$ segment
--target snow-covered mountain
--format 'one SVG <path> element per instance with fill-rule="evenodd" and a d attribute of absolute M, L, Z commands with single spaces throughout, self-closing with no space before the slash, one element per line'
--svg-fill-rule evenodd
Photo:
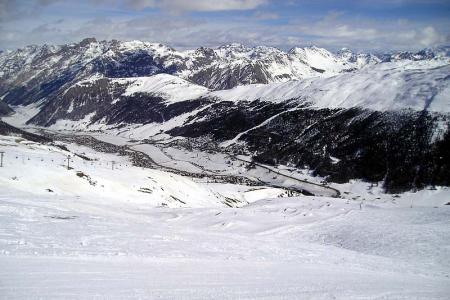
<path fill-rule="evenodd" d="M 78 297 L 192 299 L 282 298 L 353 299 L 445 299 L 449 293 L 450 247 L 450 64 L 447 50 L 427 50 L 418 53 L 360 54 L 344 49 L 335 54 L 317 47 L 295 48 L 288 52 L 268 47 L 249 48 L 238 44 L 180 52 L 164 45 L 140 42 L 97 41 L 90 38 L 74 45 L 30 47 L 0 55 L 0 239 L 1 293 L 5 299 Z"/>
<path fill-rule="evenodd" d="M 298 107 L 307 107 L 311 109 L 347 109 L 356 108 L 382 112 L 409 110 L 419 112 L 423 111 L 449 114 L 450 110 L 449 92 L 450 84 L 446 74 L 450 74 L 450 65 L 441 66 L 420 62 L 411 62 L 407 63 L 386 63 L 354 72 L 327 78 L 319 78 L 268 84 L 256 84 L 236 87 L 232 89 L 219 91 L 211 91 L 202 86 L 194 84 L 173 75 L 161 74 L 147 77 L 115 78 L 93 77 L 75 84 L 49 101 L 30 122 L 46 127 L 65 120 L 78 121 L 89 117 L 87 124 L 144 124 L 152 122 L 165 122 L 182 114 L 191 113 L 196 109 L 200 113 L 205 113 L 205 109 L 209 109 L 212 103 L 218 106 L 220 102 L 246 103 L 265 102 Z"/>
<path fill-rule="evenodd" d="M 448 63 L 448 55 L 435 54 L 429 49 L 426 56 L 420 53 L 407 55 L 395 53 L 381 59 L 375 55 L 354 53 L 347 49 L 334 54 L 324 49 L 315 47 L 293 48 L 288 53 L 272 47 L 248 47 L 238 44 L 225 45 L 215 49 L 203 47 L 195 50 L 179 51 L 165 45 L 138 41 L 125 42 L 115 41 L 98 41 L 91 38 L 78 43 L 58 46 L 49 45 L 37 46 L 30 46 L 14 51 L 8 51 L 0 54 L 0 94 L 5 102 L 15 105 L 20 104 L 28 104 L 44 100 L 48 97 L 54 95 L 77 82 L 94 76 L 116 78 L 149 76 L 161 73 L 171 74 L 214 90 L 228 89 L 239 85 L 280 82 L 318 77 L 327 77 L 342 73 L 354 71 L 363 67 L 377 64 L 382 61 L 420 59 Z"/>
<path fill-rule="evenodd" d="M 279 103 L 294 99 L 298 103 L 303 103 L 309 105 L 313 108 L 356 108 L 369 109 L 375 111 L 394 111 L 407 110 L 420 111 L 424 110 L 445 113 L 450 113 L 449 91 L 450 83 L 447 77 L 450 72 L 450 65 L 436 66 L 432 64 L 414 63 L 389 63 L 381 64 L 355 72 L 327 78 L 320 78 L 269 84 L 263 84 L 240 86 L 229 90 L 215 91 L 210 94 L 228 101 L 263 101 Z"/>
<path fill-rule="evenodd" d="M 111 130 L 128 136 L 132 131 L 138 139 L 146 139 L 163 134 L 180 137 L 200 139 L 204 144 L 219 143 L 223 151 L 252 154 L 255 160 L 270 164 L 280 163 L 310 168 L 317 174 L 338 182 L 344 182 L 353 178 L 361 178 L 374 182 L 383 181 L 388 191 L 398 191 L 430 185 L 449 185 L 450 175 L 447 170 L 450 116 L 449 82 L 450 65 L 441 66 L 439 62 L 410 61 L 386 63 L 333 77 L 308 79 L 281 83 L 248 85 L 220 91 L 212 91 L 172 75 L 160 74 L 148 77 L 124 78 L 112 78 L 94 77 L 75 84 L 56 97 L 50 99 L 28 123 L 58 130 Z"/>
<path fill-rule="evenodd" d="M 317 47 L 294 48 L 288 52 L 269 47 L 248 47 L 238 44 L 184 51 L 177 51 L 164 45 L 142 42 L 97 41 L 92 38 L 76 44 L 57 46 L 29 47 L 0 55 L 0 90 L 3 102 L 18 110 L 16 115 L 5 119 L 17 119 L 17 115 L 29 124 L 67 130 L 107 130 L 144 139 L 161 136 L 173 136 L 199 140 L 203 145 L 218 144 L 221 151 L 249 154 L 256 160 L 270 164 L 280 163 L 310 168 L 317 174 L 342 183 L 354 177 L 374 182 L 383 182 L 388 191 L 400 191 L 432 185 L 450 185 L 448 158 L 450 107 L 450 61 L 447 50 L 426 50 L 413 54 L 397 53 L 381 56 L 354 53 L 345 48 L 335 54 Z"/>

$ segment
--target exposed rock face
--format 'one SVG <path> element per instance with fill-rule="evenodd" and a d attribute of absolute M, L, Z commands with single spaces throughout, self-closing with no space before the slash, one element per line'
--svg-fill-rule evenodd
<path fill-rule="evenodd" d="M 36 142 L 43 143 L 51 142 L 52 140 L 49 138 L 34 134 L 27 132 L 13 126 L 2 121 L 0 121 L 0 135 L 11 136 L 15 136 L 23 138 L 32 141 Z"/>
<path fill-rule="evenodd" d="M 55 96 L 41 110 L 38 114 L 29 121 L 30 124 L 34 124 L 42 126 L 50 126 L 54 124 L 59 120 L 66 120 L 86 122 L 86 125 L 100 122 L 107 125 L 122 124 L 145 124 L 154 122 L 161 123 L 174 117 L 193 110 L 210 102 L 208 99 L 196 99 L 177 102 L 169 104 L 165 103 L 165 99 L 156 94 L 142 93 L 136 93 L 129 95 L 124 94 L 130 83 L 126 81 L 101 78 L 100 79 L 81 83 L 73 86 L 67 90 L 64 94 Z"/>
<path fill-rule="evenodd" d="M 1 101 L 0 102 L 0 117 L 7 116 L 13 113 L 14 111 L 5 103 Z"/>

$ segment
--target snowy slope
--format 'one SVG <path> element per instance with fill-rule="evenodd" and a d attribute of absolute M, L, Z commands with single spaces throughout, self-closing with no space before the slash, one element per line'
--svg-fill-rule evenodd
<path fill-rule="evenodd" d="M 357 107 L 379 111 L 391 111 L 409 109 L 417 111 L 426 110 L 444 113 L 450 111 L 450 81 L 447 76 L 450 72 L 450 65 L 442 65 L 439 61 L 433 64 L 420 62 L 386 63 L 349 73 L 342 74 L 328 78 L 320 78 L 296 80 L 280 83 L 246 85 L 227 90 L 209 92 L 207 88 L 194 84 L 175 76 L 166 74 L 159 74 L 154 76 L 111 80 L 115 82 L 127 85 L 124 96 L 128 96 L 138 93 L 156 95 L 164 98 L 167 104 L 204 97 L 217 98 L 223 101 L 253 101 L 258 100 L 279 103 L 294 99 L 300 103 L 305 102 L 316 108 L 350 108 Z M 92 78 L 87 81 L 92 83 Z"/>
<path fill-rule="evenodd" d="M 160 74 L 149 77 L 143 77 L 118 80 L 116 81 L 122 83 L 126 82 L 131 84 L 127 86 L 124 96 L 128 96 L 137 93 L 144 93 L 156 95 L 166 99 L 166 103 L 173 103 L 188 100 L 195 99 L 204 95 L 208 92 L 207 88 L 189 82 L 178 77 L 167 74 Z"/>
<path fill-rule="evenodd" d="M 327 77 L 376 65 L 388 61 L 422 61 L 432 64 L 436 62 L 449 63 L 447 52 L 427 50 L 422 53 L 393 53 L 380 58 L 372 54 L 356 53 L 346 49 L 334 54 L 322 48 L 314 47 L 294 48 L 288 52 L 266 46 L 250 47 L 238 44 L 225 45 L 217 48 L 208 48 L 202 47 L 195 50 L 179 51 L 165 45 L 140 41 L 100 41 L 90 38 L 77 43 L 58 46 L 45 45 L 41 46 L 29 46 L 22 49 L 0 53 L 0 95 L 8 104 L 15 105 L 37 102 L 59 93 L 75 83 L 95 75 L 112 78 L 144 77 L 162 73 L 174 75 L 214 90 L 227 89 L 241 85 L 260 83 L 270 83 L 319 77 Z"/>
<path fill-rule="evenodd" d="M 110 299 L 160 298 L 165 299 L 253 299 L 258 298 L 283 299 L 445 299 L 449 291 L 448 266 L 448 208 L 391 208 L 380 205 L 369 205 L 360 210 L 358 204 L 337 199 L 317 198 L 300 198 L 263 200 L 243 209 L 179 209 L 153 208 L 144 204 L 61 198 L 55 200 L 42 197 L 29 198 L 18 195 L 7 198 L 0 196 L 1 229 L 0 252 L 2 295 L 9 299 L 38 298 L 52 299 L 70 296 L 76 298 L 104 297 Z"/>
<path fill-rule="evenodd" d="M 450 72 L 450 65 L 441 65 L 440 61 L 433 64 L 420 62 L 386 63 L 349 73 L 341 74 L 327 78 L 317 78 L 291 81 L 280 83 L 246 85 L 227 90 L 217 91 L 210 91 L 206 88 L 172 75 L 162 74 L 146 77 L 108 79 L 108 84 L 112 86 L 119 84 L 125 86 L 125 90 L 121 95 L 127 97 L 139 94 L 161 97 L 166 105 L 201 98 L 208 98 L 216 101 L 253 101 L 257 100 L 278 103 L 284 103 L 295 99 L 299 104 L 305 103 L 314 108 L 352 108 L 356 107 L 378 111 L 393 111 L 409 109 L 416 111 L 426 110 L 443 113 L 450 112 L 450 81 L 447 76 Z M 79 82 L 74 86 L 83 86 L 87 90 L 104 79 L 95 76 L 85 81 Z"/>
<path fill-rule="evenodd" d="M 31 194 L 20 192 L 9 186 L 0 190 L 0 287 L 1 295 L 9 299 L 38 298 L 54 299 L 63 297 L 86 298 L 101 297 L 111 299 L 161 298 L 166 299 L 253 299 L 258 298 L 281 299 L 445 299 L 449 292 L 449 208 L 445 206 L 411 208 L 393 203 L 376 202 L 360 206 L 360 202 L 344 199 L 309 197 L 278 198 L 261 200 L 239 209 L 218 207 L 208 208 L 176 208 L 154 207 L 152 203 L 132 198 L 79 197 L 59 194 Z"/>
<path fill-rule="evenodd" d="M 447 299 L 450 283 L 450 222 L 449 189 L 441 187 L 398 195 L 383 194 L 381 188 L 358 182 L 332 185 L 342 190 L 341 198 L 299 196 L 282 198 L 279 189 L 207 182 L 153 169 L 132 167 L 126 156 L 95 151 L 85 146 L 60 141 L 53 145 L 27 141 L 17 136 L 0 136 L 0 149 L 5 152 L 4 166 L 0 168 L 0 298 L 11 299 L 105 298 L 112 299 L 160 298 L 165 299 L 297 299 Z M 187 151 L 169 144 L 161 148 L 149 145 L 137 145 L 132 148 L 151 153 L 154 160 L 160 162 L 172 162 L 172 166 L 184 162 L 205 172 L 240 172 L 246 169 L 239 161 L 228 162 L 231 158 L 219 153 Z M 257 167 L 246 171 L 267 181 L 275 174 Z M 127 139 L 104 135 L 102 139 L 125 146 Z M 240 208 L 230 208 L 223 204 L 229 198 L 237 200 Z M 279 170 L 294 176 L 292 168 L 277 166 Z M 66 167 L 68 154 L 72 155 L 70 171 Z M 69 152 L 55 145 L 66 146 Z"/>
<path fill-rule="evenodd" d="M 352 56 L 336 55 L 330 52 L 325 49 L 312 46 L 311 47 L 299 48 L 297 47 L 290 50 L 289 53 L 298 60 L 322 73 L 326 75 L 334 75 L 340 73 L 345 70 L 351 70 L 365 66 L 360 62 L 358 65 L 358 61 L 353 61 Z M 375 64 L 381 62 L 375 58 L 372 60 L 367 62 L 366 64 Z"/>
<path fill-rule="evenodd" d="M 201 97 L 208 93 L 208 89 L 202 86 L 194 84 L 179 77 L 167 74 L 157 74 L 152 76 L 144 77 L 114 78 L 105 78 L 98 74 L 96 74 L 88 78 L 80 81 L 65 90 L 64 95 L 73 87 L 81 87 L 88 88 L 94 85 L 99 81 L 103 81 L 107 80 L 109 85 L 121 85 L 126 87 L 125 91 L 120 95 L 125 96 L 132 96 L 136 94 L 147 94 L 165 99 L 167 104 L 168 104 L 195 99 Z"/>
<path fill-rule="evenodd" d="M 450 112 L 450 81 L 448 77 L 450 73 L 450 66 L 430 65 L 419 62 L 410 62 L 406 63 L 387 63 L 378 65 L 371 68 L 365 68 L 353 73 L 343 74 L 329 78 L 304 80 L 264 85 L 252 85 L 239 87 L 229 90 L 212 92 L 211 95 L 227 101 L 253 101 L 257 100 L 273 102 L 282 102 L 295 99 L 301 103 L 306 102 L 317 108 L 348 108 L 357 107 L 379 111 L 387 111 L 409 109 L 420 111 L 425 109 L 431 111 L 446 113 Z"/>
<path fill-rule="evenodd" d="M 1 136 L 0 144 L 5 152 L 4 165 L 1 169 L 0 184 L 3 191 L 7 189 L 17 194 L 55 198 L 60 197 L 68 197 L 76 199 L 93 197 L 97 199 L 112 199 L 126 202 L 132 200 L 138 203 L 148 202 L 155 206 L 159 205 L 178 206 L 221 206 L 223 197 L 185 177 L 154 170 L 143 170 L 131 166 L 131 162 L 118 156 L 98 153 L 88 148 L 74 145 L 68 145 L 73 152 L 68 152 L 53 146 L 49 146 L 23 140 L 19 142 L 17 138 Z M 64 169 L 67 163 L 67 155 L 71 155 L 71 170 Z M 82 154 L 93 160 L 87 161 L 75 156 L 74 153 Z M 111 161 L 115 162 L 114 171 Z"/>
<path fill-rule="evenodd" d="M 202 98 L 207 98 L 214 102 L 231 101 L 237 104 L 241 101 L 252 101 L 259 100 L 282 104 L 291 101 L 300 104 L 306 104 L 312 108 L 352 108 L 356 107 L 378 111 L 392 111 L 410 109 L 416 111 L 426 110 L 434 112 L 445 113 L 450 112 L 450 82 L 447 76 L 450 72 L 450 66 L 432 65 L 419 62 L 410 62 L 406 63 L 386 63 L 370 68 L 365 68 L 356 72 L 343 74 L 328 78 L 319 78 L 268 84 L 257 84 L 238 87 L 228 90 L 210 92 L 207 88 L 192 83 L 175 76 L 162 74 L 147 77 L 108 79 L 94 76 L 71 87 L 83 87 L 83 93 L 93 94 L 91 90 L 97 90 L 97 86 L 101 86 L 101 81 L 108 80 L 108 85 L 112 87 L 116 84 L 124 86 L 124 91 L 117 95 L 111 90 L 108 95 L 113 98 L 111 105 L 115 104 L 120 96 L 125 97 L 132 97 L 137 94 L 161 97 L 166 105 Z M 87 111 L 88 104 L 86 100 L 79 100 L 80 90 L 74 90 L 73 97 L 64 102 L 69 104 L 66 108 L 60 98 L 56 100 L 53 110 L 46 110 L 40 113 L 41 119 L 47 121 L 57 110 L 60 115 L 66 109 L 68 114 L 76 114 L 78 109 L 85 111 L 80 117 L 85 124 L 80 121 L 69 125 L 74 128 L 80 128 L 90 124 L 90 117 L 86 120 L 82 119 L 96 111 L 96 106 Z M 7 122 L 18 125 L 23 124 L 40 111 L 39 103 L 23 106 L 13 106 L 16 114 L 3 118 Z M 178 121 L 174 119 L 164 121 L 169 123 L 163 128 L 171 128 L 175 125 L 179 126 L 189 117 L 198 112 L 196 108 L 178 117 Z M 71 117 L 60 118 L 57 122 L 70 123 Z M 90 96 L 97 104 L 96 95 Z M 104 96 L 101 101 L 109 101 Z M 95 126 L 106 127 L 100 123 Z"/>
<path fill-rule="evenodd" d="M 271 195 L 276 197 L 285 194 L 286 190 L 261 187 L 260 192 L 256 194 L 248 187 L 243 186 L 229 185 L 226 192 L 218 189 L 213 185 L 195 181 L 191 178 L 154 169 L 146 169 L 134 167 L 128 157 L 112 153 L 101 153 L 87 147 L 71 143 L 42 144 L 30 141 L 15 135 L 9 136 L 0 136 L 0 149 L 5 152 L 4 159 L 4 165 L 0 170 L 0 185 L 3 195 L 21 195 L 25 197 L 37 196 L 52 199 L 58 198 L 85 199 L 95 198 L 99 201 L 117 201 L 121 203 L 146 203 L 152 206 L 185 207 L 225 207 L 226 198 L 236 199 L 235 204 L 241 206 L 251 201 L 257 201 Z M 67 158 L 70 154 L 70 170 L 67 169 Z M 57 147 L 56 145 L 64 146 L 65 148 Z M 114 142 L 118 139 L 113 137 Z"/>

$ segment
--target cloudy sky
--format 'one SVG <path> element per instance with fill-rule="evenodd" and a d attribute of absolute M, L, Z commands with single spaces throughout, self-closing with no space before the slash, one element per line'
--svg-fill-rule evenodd
<path fill-rule="evenodd" d="M 344 47 L 360 50 L 413 50 L 440 45 L 450 45 L 450 0 L 186 0 L 94 0 L 90 1 L 46 0 L 0 0 L 0 49 L 12 49 L 30 44 L 60 44 L 80 40 L 86 37 L 96 37 L 97 39 L 142 40 L 165 43 L 179 49 L 194 48 L 200 46 L 214 46 L 234 42 L 250 45 L 265 45 L 288 49 L 294 46 L 315 45 L 335 50 Z"/>

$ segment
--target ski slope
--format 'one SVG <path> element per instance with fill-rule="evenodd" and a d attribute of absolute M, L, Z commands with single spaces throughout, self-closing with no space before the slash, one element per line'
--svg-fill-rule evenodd
<path fill-rule="evenodd" d="M 64 297 L 122 299 L 151 298 L 174 299 L 253 299 L 257 298 L 278 299 L 306 298 L 313 299 L 445 299 L 449 291 L 449 209 L 428 207 L 422 208 L 386 207 L 382 205 L 367 205 L 360 210 L 358 203 L 339 199 L 305 197 L 262 200 L 242 209 L 208 208 L 156 208 L 145 203 L 75 199 L 65 198 L 56 200 L 40 197 L 2 196 L 0 200 L 1 227 L 0 260 L 0 293 L 6 299 L 41 298 L 52 299 Z"/>
<path fill-rule="evenodd" d="M 386 195 L 357 182 L 339 185 L 343 198 L 311 197 L 304 196 L 286 197 L 283 191 L 267 187 L 249 187 L 226 183 L 208 183 L 157 170 L 133 167 L 126 156 L 97 152 L 84 146 L 66 143 L 67 151 L 58 147 L 30 142 L 17 137 L 0 136 L 0 146 L 6 153 L 4 167 L 0 168 L 0 299 L 58 299 L 62 298 L 137 299 L 425 299 L 445 299 L 450 291 L 450 206 L 446 205 L 450 192 L 447 188 L 394 195 Z M 201 163 L 212 170 L 220 171 L 220 160 L 213 153 L 209 161 L 199 153 Z M 189 157 L 179 149 L 168 148 L 157 155 L 167 154 L 174 158 Z M 228 198 L 236 199 L 238 206 L 231 209 L 222 202 Z M 70 170 L 66 168 L 66 155 L 71 153 Z M 74 153 L 93 159 L 86 162 Z M 80 171 L 89 177 L 76 175 Z M 113 171 L 111 161 L 116 161 Z"/>

